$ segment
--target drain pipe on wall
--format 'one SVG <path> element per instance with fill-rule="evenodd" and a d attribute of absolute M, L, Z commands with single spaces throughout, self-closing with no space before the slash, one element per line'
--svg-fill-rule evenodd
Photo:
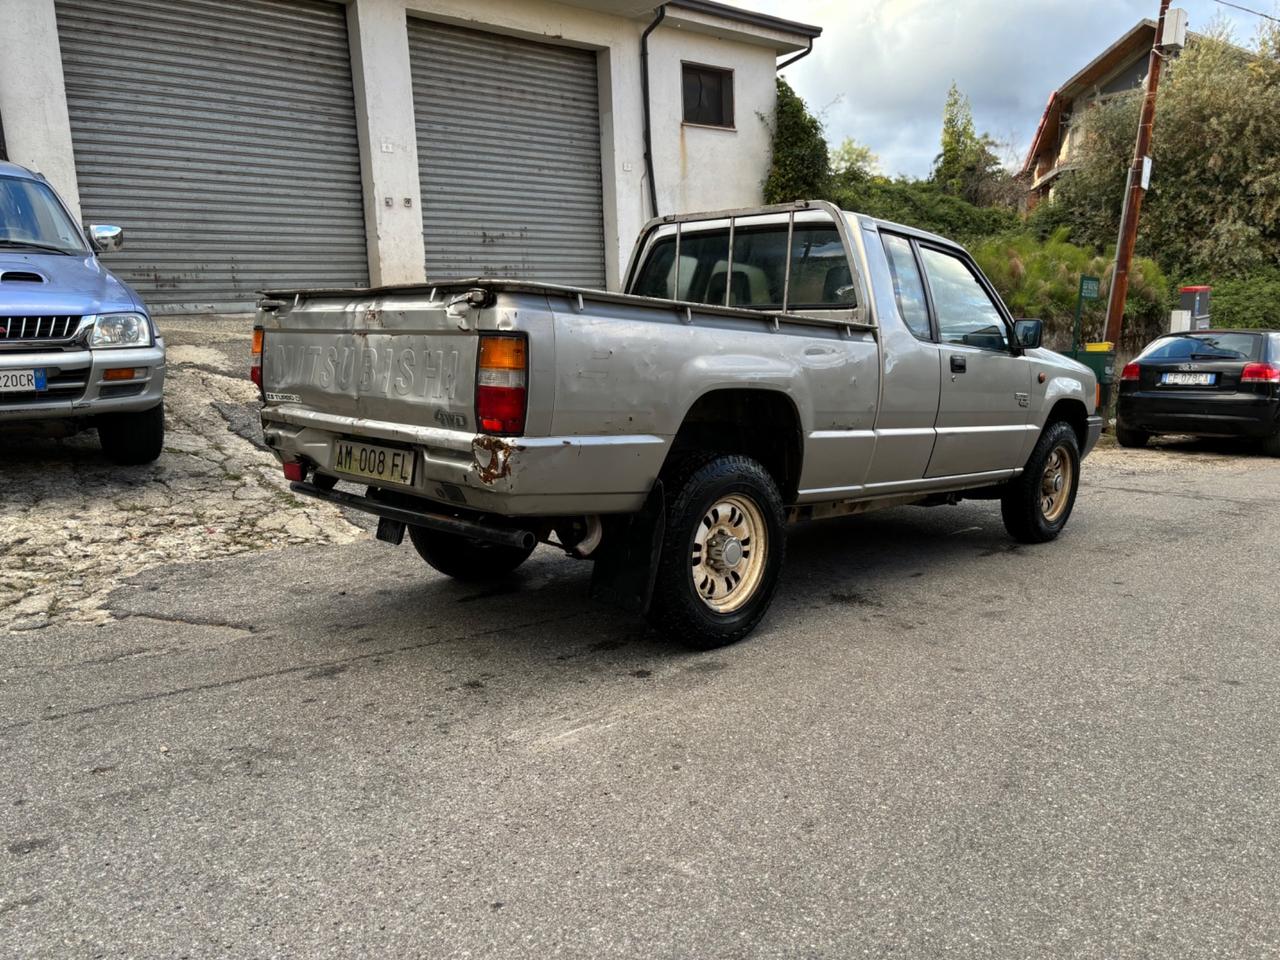
<path fill-rule="evenodd" d="M 775 70 L 780 71 L 799 61 L 810 54 L 813 49 L 813 38 L 809 37 L 807 48 L 793 57 L 784 61 L 776 66 Z"/>
<path fill-rule="evenodd" d="M 666 4 L 658 6 L 656 17 L 644 31 L 641 38 L 641 85 L 643 104 L 643 125 L 644 159 L 652 217 L 659 216 L 652 147 L 648 41 L 650 36 L 665 18 Z"/>

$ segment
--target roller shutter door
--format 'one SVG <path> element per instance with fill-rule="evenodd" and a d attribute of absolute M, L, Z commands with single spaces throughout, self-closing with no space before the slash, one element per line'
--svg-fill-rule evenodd
<path fill-rule="evenodd" d="M 159 313 L 246 309 L 262 288 L 365 285 L 368 275 L 360 167 L 345 8 L 327 0 L 57 0 L 56 6 L 80 193 L 85 220 L 125 227 L 125 249 L 105 261 Z"/>
<path fill-rule="evenodd" d="M 426 272 L 429 279 L 478 275 L 507 276 L 595 288 L 605 287 L 600 124 L 596 55 L 592 52 L 411 19 L 409 29 L 426 252 Z"/>

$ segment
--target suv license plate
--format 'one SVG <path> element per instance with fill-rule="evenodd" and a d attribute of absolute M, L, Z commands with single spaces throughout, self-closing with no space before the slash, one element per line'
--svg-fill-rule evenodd
<path fill-rule="evenodd" d="M 47 392 L 47 373 L 44 368 L 36 369 L 0 371 L 0 393 L 37 392 Z"/>
<path fill-rule="evenodd" d="M 1184 386 L 1205 386 L 1214 385 L 1216 378 L 1216 374 L 1210 373 L 1167 372 L 1162 375 L 1162 384 Z"/>
<path fill-rule="evenodd" d="M 337 440 L 334 446 L 333 469 L 342 473 L 405 485 L 413 485 L 416 462 L 416 458 L 413 451 L 342 440 Z"/>

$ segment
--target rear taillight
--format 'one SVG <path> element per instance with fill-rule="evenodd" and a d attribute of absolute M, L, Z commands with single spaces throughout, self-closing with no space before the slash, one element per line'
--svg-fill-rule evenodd
<path fill-rule="evenodd" d="M 1136 363 L 1132 362 L 1125 365 L 1122 371 L 1120 379 L 1122 382 L 1129 381 L 1138 381 L 1140 377 L 1140 366 Z"/>
<path fill-rule="evenodd" d="M 286 479 L 293 482 L 301 482 L 306 480 L 307 467 L 305 463 L 301 461 L 287 461 L 282 464 L 283 472 Z"/>
<path fill-rule="evenodd" d="M 1246 365 L 1241 376 L 1241 383 L 1280 383 L 1280 365 L 1275 364 L 1254 362 Z"/>
<path fill-rule="evenodd" d="M 261 395 L 263 388 L 262 365 L 264 342 L 264 329 L 256 326 L 253 331 L 252 342 L 251 364 L 250 377 L 253 383 L 258 387 Z"/>
<path fill-rule="evenodd" d="M 527 342 L 524 338 L 505 335 L 482 335 L 479 342 L 479 356 L 477 372 L 476 409 L 479 430 L 484 433 L 504 435 L 518 435 L 524 432 L 527 403 L 527 382 L 528 360 Z"/>

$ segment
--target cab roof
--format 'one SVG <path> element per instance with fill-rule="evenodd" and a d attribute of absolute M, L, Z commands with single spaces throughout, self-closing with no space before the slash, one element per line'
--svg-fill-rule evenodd
<path fill-rule="evenodd" d="M 38 180 L 43 178 L 27 168 L 11 162 L 0 160 L 0 176 L 19 179 Z"/>

